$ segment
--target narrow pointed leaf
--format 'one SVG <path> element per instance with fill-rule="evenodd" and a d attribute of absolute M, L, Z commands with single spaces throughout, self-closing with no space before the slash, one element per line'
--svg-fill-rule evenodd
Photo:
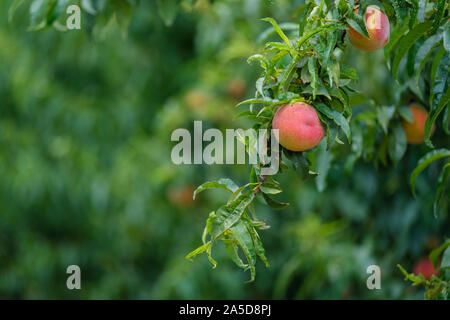
<path fill-rule="evenodd" d="M 415 196 L 415 184 L 416 180 L 420 173 L 424 170 L 433 162 L 438 160 L 442 158 L 450 157 L 450 150 L 446 149 L 439 149 L 430 152 L 420 159 L 417 166 L 413 171 L 410 178 L 410 185 L 413 193 Z"/>
<path fill-rule="evenodd" d="M 405 55 L 418 39 L 422 37 L 427 31 L 429 31 L 432 26 L 432 21 L 428 21 L 423 23 L 419 24 L 413 29 L 408 32 L 408 34 L 401 39 L 398 45 L 398 48 L 394 57 L 392 68 L 392 73 L 395 79 L 397 79 L 398 72 L 401 61 Z"/>

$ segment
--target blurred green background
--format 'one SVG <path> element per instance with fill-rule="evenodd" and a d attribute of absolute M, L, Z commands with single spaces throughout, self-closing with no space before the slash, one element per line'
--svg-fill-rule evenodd
<path fill-rule="evenodd" d="M 82 13 L 82 30 L 63 32 L 52 29 L 28 32 L 29 18 L 27 10 L 19 8 L 12 23 L 8 23 L 8 9 L 11 1 L 0 2 L 0 298 L 41 299 L 271 299 L 402 299 L 423 298 L 423 291 L 406 283 L 395 264 L 399 263 L 411 270 L 414 264 L 449 236 L 448 207 L 435 219 L 431 211 L 438 167 L 431 166 L 419 179 L 417 186 L 419 196 L 414 199 L 408 186 L 409 175 L 425 149 L 409 146 L 407 160 L 397 167 L 376 168 L 369 163 L 358 162 L 351 173 L 345 171 L 345 158 L 336 157 L 330 170 L 325 191 L 318 192 L 314 180 L 305 182 L 288 172 L 281 175 L 282 199 L 291 202 L 290 208 L 276 212 L 261 204 L 256 210 L 272 227 L 261 234 L 271 266 L 268 270 L 258 262 L 256 282 L 246 284 L 249 275 L 234 266 L 220 245 L 212 252 L 219 265 L 214 271 L 204 255 L 191 262 L 183 257 L 200 244 L 205 218 L 226 200 L 226 194 L 219 191 L 208 191 L 191 201 L 193 189 L 204 181 L 228 177 L 245 184 L 249 166 L 175 166 L 170 159 L 172 131 L 177 128 L 192 128 L 194 120 L 203 120 L 204 127 L 227 128 L 247 128 L 252 124 L 242 119 L 233 122 L 238 101 L 252 96 L 259 69 L 247 64 L 245 59 L 263 47 L 258 37 L 268 26 L 261 18 L 270 16 L 281 22 L 295 22 L 299 14 L 294 9 L 304 1 L 227 0 L 219 1 L 184 1 L 171 26 L 165 24 L 154 1 L 141 1 L 133 13 L 126 33 L 116 21 L 106 20 L 101 28 L 87 12 Z M 389 74 L 382 52 L 367 54 L 350 49 L 347 61 L 360 72 L 360 89 L 380 104 L 388 104 L 399 90 Z M 366 269 L 371 263 L 382 267 L 382 290 L 368 291 Z M 79 265 L 82 273 L 82 290 L 66 289 L 66 267 L 73 264 Z"/>

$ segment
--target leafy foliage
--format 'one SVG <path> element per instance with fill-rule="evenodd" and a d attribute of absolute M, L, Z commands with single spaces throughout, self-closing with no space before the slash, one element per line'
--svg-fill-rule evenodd
<path fill-rule="evenodd" d="M 428 232 L 447 233 L 445 222 L 428 220 L 428 195 L 432 192 L 426 183 L 438 179 L 433 212 L 447 208 L 448 163 L 440 170 L 435 169 L 445 156 L 424 156 L 413 175 L 420 197 L 413 203 L 402 183 L 412 164 L 431 150 L 407 148 L 399 122 L 412 120 L 407 103 L 419 100 L 429 109 L 428 136 L 433 123 L 438 125 L 439 136 L 432 139 L 439 149 L 432 154 L 446 154 L 448 146 L 442 132 L 448 134 L 448 52 L 450 43 L 447 1 L 297 1 L 280 10 L 260 10 L 265 15 L 298 22 L 278 24 L 273 18 L 264 19 L 268 27 L 258 37 L 252 33 L 260 28 L 251 4 L 238 6 L 222 1 L 193 0 L 144 2 L 132 1 L 11 1 L 9 21 L 20 30 L 21 13 L 28 13 L 29 30 L 46 31 L 34 36 L 41 41 L 14 41 L 0 31 L 1 55 L 11 70 L 0 75 L 7 80 L 0 87 L 8 108 L 2 109 L 1 138 L 7 148 L 1 153 L 2 193 L 6 223 L 0 224 L 2 268 L 8 276 L 0 281 L 0 295 L 35 297 L 37 288 L 21 289 L 14 272 L 36 279 L 28 266 L 35 255 L 39 270 L 47 270 L 49 260 L 56 261 L 50 271 L 42 271 L 37 280 L 45 288 L 51 271 L 53 284 L 62 264 L 81 256 L 96 276 L 87 280 L 92 290 L 82 292 L 89 297 L 148 297 L 148 283 L 153 283 L 151 297 L 166 298 L 271 296 L 270 273 L 256 280 L 254 292 L 235 283 L 236 273 L 226 265 L 212 278 L 204 277 L 204 264 L 186 265 L 178 258 L 194 243 L 197 218 L 191 214 L 213 206 L 219 207 L 209 215 L 202 235 L 202 245 L 188 255 L 188 260 L 204 252 L 214 268 L 223 257 L 217 245 L 223 243 L 227 254 L 239 268 L 250 271 L 250 281 L 255 279 L 257 258 L 269 266 L 259 232 L 268 229 L 269 208 L 284 209 L 290 205 L 279 199 L 283 187 L 291 205 L 282 216 L 270 214 L 273 233 L 264 232 L 264 240 L 269 246 L 275 286 L 275 296 L 288 296 L 297 289 L 296 297 L 338 298 L 343 291 L 358 297 L 371 295 L 351 287 L 356 275 L 376 256 L 388 265 L 418 254 Z M 174 170 L 159 154 L 165 153 L 169 129 L 188 124 L 195 116 L 207 118 L 217 126 L 230 125 L 223 80 L 226 74 L 246 69 L 236 61 L 254 51 L 253 42 L 266 44 L 261 51 L 247 60 L 264 70 L 256 80 L 254 97 L 237 105 L 244 109 L 235 119 L 241 121 L 251 120 L 256 128 L 270 129 L 272 116 L 281 105 L 304 100 L 316 107 L 327 133 L 326 139 L 314 150 L 298 154 L 283 149 L 282 171 L 294 170 L 301 180 L 279 175 L 276 180 L 260 175 L 261 164 L 252 168 L 248 183 L 238 184 L 243 175 L 239 168 L 224 172 L 237 177 L 204 183 L 195 192 L 197 206 L 192 210 L 175 209 L 165 202 L 165 190 L 169 184 L 195 181 L 218 174 L 212 168 Z M 351 51 L 344 32 L 349 25 L 367 36 L 361 13 L 372 3 L 382 7 L 391 20 L 391 40 L 384 50 L 387 65 L 396 67 L 397 83 L 385 78 L 380 96 L 389 96 L 389 101 L 357 89 L 357 83 L 379 78 L 372 65 L 377 56 L 370 56 L 354 68 L 346 57 Z M 105 42 L 95 45 L 96 50 L 109 52 L 96 61 L 88 48 L 94 44 L 79 33 L 71 47 L 50 30 L 64 31 L 64 7 L 70 3 L 80 4 L 87 15 L 82 28 Z M 187 84 L 207 91 L 215 98 L 207 110 L 189 110 L 183 100 Z M 132 21 L 131 41 L 118 43 L 115 34 L 108 38 L 108 31 L 119 28 L 124 36 Z M 198 193 L 211 188 L 225 190 L 231 195 L 225 205 L 216 206 L 221 194 Z M 193 21 L 183 13 L 199 12 L 195 35 L 189 34 Z M 60 105 L 75 96 L 68 121 Z M 389 271 L 391 292 L 400 292 L 401 285 Z M 442 289 L 445 274 L 426 287 Z M 35 72 L 33 61 L 55 60 Z M 66 296 L 59 288 L 38 297 Z M 333 270 L 350 264 L 344 273 L 336 280 Z M 96 283 L 94 279 L 104 271 L 105 262 L 112 269 Z M 424 32 L 412 31 L 431 20 L 432 26 Z M 372 162 L 378 171 L 369 170 L 360 160 Z M 306 180 L 310 179 L 322 193 L 315 194 Z M 76 65 L 61 74 L 61 66 L 70 66 L 74 61 Z M 192 58 L 191 46 L 195 41 L 197 56 Z M 101 79 L 90 87 L 93 73 Z M 441 264 L 448 266 L 448 248 Z M 21 221 L 21 229 L 15 233 L 13 225 Z M 131 75 L 130 85 L 125 84 L 124 75 Z M 192 62 L 192 70 L 179 62 Z M 354 5 L 360 5 L 360 14 L 354 13 Z M 112 115 L 111 105 L 121 104 Z M 320 290 L 325 280 L 330 289 Z M 39 149 L 50 141 L 48 151 Z M 302 213 L 292 218 L 292 209 Z M 308 272 L 309 277 L 294 281 Z M 340 222 L 327 222 L 337 216 Z M 161 29 L 161 23 L 173 29 Z M 430 297 L 445 298 L 441 293 Z M 318 214 L 305 216 L 311 210 Z M 64 51 L 59 56 L 54 48 Z"/>
<path fill-rule="evenodd" d="M 347 48 L 345 32 L 349 25 L 365 37 L 369 36 L 362 16 L 354 12 L 354 1 L 306 1 L 297 34 L 293 33 L 288 36 L 273 18 L 262 19 L 272 25 L 274 33 L 280 38 L 281 42 L 267 41 L 263 51 L 249 58 L 248 62 L 258 61 L 264 71 L 258 81 L 254 98 L 241 102 L 238 106 L 250 104 L 249 109 L 241 113 L 238 117 L 247 117 L 255 122 L 253 129 L 270 129 L 273 116 L 280 106 L 304 100 L 316 108 L 327 132 L 327 150 L 341 144 L 340 131 L 344 134 L 351 145 L 352 139 L 350 124 L 352 116 L 351 100 L 353 96 L 360 94 L 353 86 L 358 79 L 357 71 L 343 63 L 340 57 Z M 429 82 L 430 114 L 426 122 L 425 137 L 427 145 L 432 146 L 430 141 L 431 127 L 439 115 L 448 104 L 448 84 L 448 59 L 441 40 L 446 27 L 441 27 L 442 15 L 445 10 L 441 2 L 430 2 L 425 9 L 425 2 L 411 1 L 406 2 L 394 1 L 390 4 L 383 0 L 382 5 L 387 12 L 392 7 L 396 21 L 391 42 L 384 51 L 390 65 L 392 56 L 392 75 L 397 80 L 401 63 L 407 54 L 406 69 L 411 64 L 416 84 Z M 384 136 L 376 159 L 386 164 L 386 152 L 395 164 L 399 163 L 405 155 L 407 148 L 406 135 L 400 123 L 401 118 L 411 122 L 411 114 L 401 105 L 394 106 L 375 106 L 371 122 L 376 119 L 375 127 L 371 126 L 369 134 L 358 139 L 365 142 L 366 148 L 354 146 L 355 153 L 350 159 L 353 164 L 362 154 L 362 149 L 365 149 L 365 158 L 372 159 L 375 149 L 377 126 L 381 127 Z M 227 217 L 216 222 L 222 224 L 220 236 L 235 225 L 247 221 L 245 211 L 254 198 L 247 195 L 240 200 L 234 197 L 234 201 L 243 201 L 238 214 L 232 210 L 218 209 Z M 315 175 L 309 159 L 317 156 L 318 150 L 296 154 L 285 150 L 284 152 L 293 163 L 293 170 L 302 170 L 302 177 Z M 269 196 L 270 192 L 264 186 L 266 177 L 257 175 L 256 184 L 249 194 L 257 195 L 261 193 L 269 206 L 278 210 L 285 206 Z M 411 185 L 413 189 L 416 177 L 431 160 L 441 157 L 444 153 L 437 151 L 421 161 L 411 177 Z M 421 72 L 429 59 L 433 50 L 443 51 L 434 58 L 430 78 L 421 78 Z M 439 190 L 435 204 L 435 214 L 444 191 L 448 176 L 444 167 L 439 184 Z M 248 257 L 254 256 L 255 246 L 242 248 L 247 258 L 253 281 L 255 260 Z M 359 134 L 363 133 L 361 126 L 367 126 L 369 113 L 363 118 L 357 118 L 352 121 L 354 128 Z M 360 1 L 361 14 L 370 3 L 366 1 Z M 237 252 L 232 249 L 232 260 L 242 267 L 241 261 L 233 257 Z M 251 170 L 257 173 L 262 169 L 260 163 Z M 277 193 L 282 192 L 276 181 Z M 398 80 L 408 83 L 408 79 L 402 78 Z M 419 42 L 425 36 L 429 40 Z M 323 186 L 324 176 L 319 179 Z M 324 175 L 328 170 L 321 168 Z M 416 47 L 418 43 L 422 43 L 421 48 Z M 421 93 L 420 87 L 416 92 Z"/>

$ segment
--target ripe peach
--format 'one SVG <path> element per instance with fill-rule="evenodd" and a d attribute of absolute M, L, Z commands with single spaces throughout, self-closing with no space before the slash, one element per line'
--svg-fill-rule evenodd
<path fill-rule="evenodd" d="M 324 136 L 324 130 L 321 124 L 315 109 L 311 106 L 302 102 L 298 102 L 291 105 L 285 105 L 278 110 L 273 118 L 272 127 L 279 130 L 279 143 L 285 148 L 292 151 L 303 151 L 311 149 L 318 145 Z"/>
<path fill-rule="evenodd" d="M 209 98 L 205 92 L 199 89 L 191 89 L 185 96 L 185 102 L 188 108 L 192 111 L 198 111 L 204 108 L 205 105 L 209 102 Z"/>
<path fill-rule="evenodd" d="M 244 96 L 246 89 L 247 86 L 245 81 L 244 80 L 239 78 L 235 78 L 230 81 L 227 85 L 228 96 L 233 99 L 235 100 L 239 100 Z"/>
<path fill-rule="evenodd" d="M 434 267 L 431 261 L 428 257 L 427 257 L 420 259 L 415 265 L 413 271 L 414 274 L 417 275 L 422 274 L 426 280 L 430 279 L 432 275 L 438 276 L 438 273 Z"/>
<path fill-rule="evenodd" d="M 187 185 L 176 187 L 170 187 L 167 191 L 167 196 L 169 200 L 170 203 L 176 207 L 181 208 L 185 208 L 190 207 L 193 203 L 193 194 L 195 190 L 195 186 L 189 184 Z"/>
<path fill-rule="evenodd" d="M 369 34 L 370 38 L 367 38 L 359 33 L 357 31 L 350 27 L 348 31 L 349 38 L 352 45 L 361 50 L 370 52 L 371 51 L 375 51 L 382 48 L 389 42 L 390 34 L 390 26 L 388 18 L 378 7 L 374 6 L 370 6 L 366 9 L 365 18 L 365 22 L 367 30 Z"/>
<path fill-rule="evenodd" d="M 408 106 L 413 114 L 413 119 L 414 119 L 412 123 L 405 120 L 402 121 L 402 124 L 405 131 L 408 143 L 415 144 L 419 144 L 424 142 L 424 134 L 425 124 L 428 114 L 425 109 L 418 105 L 413 104 Z M 433 125 L 432 129 L 432 133 L 434 132 L 435 126 Z"/>

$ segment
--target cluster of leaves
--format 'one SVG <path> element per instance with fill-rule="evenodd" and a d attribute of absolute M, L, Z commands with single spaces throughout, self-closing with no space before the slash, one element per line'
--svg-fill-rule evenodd
<path fill-rule="evenodd" d="M 444 114 L 442 123 L 443 131 L 448 135 L 449 115 L 448 106 L 449 100 L 448 79 L 449 61 L 450 23 L 447 18 L 448 12 L 446 1 L 360 1 L 361 4 L 378 3 L 389 17 L 391 24 L 391 38 L 384 50 L 385 57 L 394 77 L 402 86 L 394 104 L 389 106 L 379 106 L 371 100 L 372 109 L 366 112 L 361 113 L 352 120 L 352 131 L 354 138 L 353 153 L 349 160 L 349 169 L 356 159 L 363 157 L 367 160 L 374 160 L 376 164 L 388 165 L 388 156 L 394 164 L 402 160 L 407 150 L 407 139 L 401 125 L 401 121 L 413 122 L 413 116 L 407 105 L 412 101 L 419 102 L 425 106 L 429 113 L 425 128 L 425 142 L 428 147 L 434 148 L 430 138 L 434 124 L 440 115 Z M 449 156 L 449 149 L 441 148 L 425 155 L 411 175 L 410 183 L 414 194 L 416 179 L 419 173 L 434 161 Z M 448 180 L 448 162 L 442 169 L 438 182 L 434 211 L 437 216 L 440 202 L 444 199 L 445 186 Z"/>
<path fill-rule="evenodd" d="M 442 114 L 442 129 L 445 134 L 450 134 L 449 127 L 450 112 L 448 106 L 450 101 L 449 82 L 450 52 L 450 22 L 448 18 L 448 1 L 442 0 L 430 1 L 394 1 L 390 4 L 383 1 L 384 8 L 395 17 L 395 26 L 391 33 L 391 39 L 384 51 L 387 62 L 391 69 L 393 77 L 401 83 L 425 106 L 429 113 L 425 125 L 425 144 L 430 148 L 435 148 L 431 140 L 432 128 Z M 414 285 L 424 285 L 427 289 L 426 298 L 431 299 L 448 298 L 449 278 L 448 262 L 450 257 L 450 251 L 448 248 L 444 254 L 441 269 L 441 278 L 433 277 L 429 280 L 425 280 L 421 275 L 417 276 L 408 273 L 399 266 L 408 279 L 414 282 Z M 415 195 L 415 182 L 420 173 L 432 163 L 440 159 L 448 159 L 450 155 L 450 150 L 446 148 L 441 148 L 430 151 L 422 157 L 410 176 L 410 185 Z M 444 201 L 449 201 L 446 191 L 450 170 L 450 161 L 447 160 L 440 172 L 437 183 L 437 188 L 433 208 L 435 217 L 438 213 L 440 204 Z M 437 266 L 437 257 L 450 245 L 448 240 L 444 245 L 429 255 L 435 267 Z M 398 112 L 406 121 L 410 121 L 410 116 L 405 112 Z"/>
<path fill-rule="evenodd" d="M 258 62 L 264 71 L 257 81 L 254 98 L 241 102 L 238 106 L 249 106 L 237 116 L 246 117 L 255 122 L 253 129 L 271 130 L 272 118 L 279 107 L 299 101 L 305 101 L 315 107 L 327 133 L 326 143 L 315 149 L 307 152 L 293 152 L 283 149 L 283 153 L 286 159 L 281 159 L 281 171 L 288 169 L 290 165 L 303 178 L 315 177 L 319 166 L 327 166 L 331 158 L 326 156 L 326 151 L 336 144 L 343 144 L 341 137 L 342 133 L 351 143 L 351 134 L 349 120 L 352 114 L 350 102 L 350 97 L 356 93 L 354 85 L 358 80 L 357 70 L 341 62 L 347 45 L 344 31 L 351 25 L 363 34 L 368 36 L 363 18 L 353 10 L 354 3 L 343 1 L 332 2 L 328 1 L 307 1 L 302 7 L 302 18 L 298 24 L 278 24 L 273 18 L 263 19 L 273 26 L 263 33 L 260 40 L 265 41 L 274 33 L 281 38 L 281 42 L 267 41 L 262 52 L 247 59 L 249 63 Z M 269 206 L 275 209 L 282 209 L 288 205 L 271 197 L 282 192 L 278 182 L 271 177 L 261 176 L 261 161 L 251 169 L 250 183 L 239 188 L 231 181 L 222 179 L 216 182 L 208 182 L 200 186 L 195 194 L 209 188 L 221 188 L 233 193 L 227 204 L 209 215 L 204 235 L 210 234 L 210 241 L 203 237 L 203 245 L 189 254 L 186 258 L 192 258 L 205 251 L 215 267 L 216 263 L 211 256 L 211 247 L 219 239 L 224 241 L 231 259 L 240 267 L 251 271 L 251 280 L 254 279 L 256 256 L 258 256 L 268 265 L 261 242 L 255 229 L 264 229 L 269 226 L 257 219 L 254 210 L 254 200 L 261 196 Z M 248 263 L 243 263 L 238 254 L 239 246 L 244 253 Z M 242 139 L 251 154 L 253 144 L 249 139 Z"/>
<path fill-rule="evenodd" d="M 439 270 L 439 277 L 432 275 L 428 281 L 422 274 L 416 275 L 412 273 L 408 273 L 400 264 L 398 267 L 405 276 L 405 280 L 408 280 L 412 282 L 414 286 L 425 286 L 426 290 L 425 295 L 425 299 L 432 300 L 449 300 L 450 282 L 450 240 L 447 240 L 445 243 L 430 253 L 429 257 L 435 269 Z"/>
<path fill-rule="evenodd" d="M 430 148 L 434 147 L 430 139 L 433 125 L 441 114 L 444 114 L 442 124 L 444 131 L 449 135 L 449 117 L 448 104 L 450 100 L 449 90 L 450 34 L 450 22 L 448 18 L 448 2 L 443 0 L 435 1 L 393 1 L 393 7 L 397 22 L 392 33 L 392 38 L 385 50 L 385 55 L 391 67 L 392 75 L 403 83 L 407 83 L 409 87 L 428 108 L 429 114 L 425 128 L 425 142 Z M 401 64 L 406 56 L 406 63 L 402 72 L 403 78 L 398 77 Z"/>
<path fill-rule="evenodd" d="M 388 157 L 394 164 L 399 162 L 405 154 L 407 147 L 406 136 L 400 121 L 413 121 L 413 116 L 400 93 L 393 106 L 380 106 L 360 93 L 354 86 L 358 80 L 358 72 L 351 67 L 343 64 L 342 58 L 347 48 L 346 29 L 350 26 L 364 36 L 369 37 L 362 14 L 369 5 L 377 5 L 389 16 L 393 26 L 391 40 L 385 49 L 386 59 L 395 79 L 404 84 L 404 90 L 409 89 L 419 97 L 429 96 L 430 112 L 426 127 L 426 141 L 428 146 L 432 147 L 430 139 L 431 127 L 441 112 L 445 109 L 444 126 L 448 133 L 448 57 L 449 23 L 445 21 L 447 6 L 444 1 L 306 1 L 300 9 L 302 16 L 298 24 L 279 24 L 271 18 L 263 19 L 273 26 L 262 34 L 260 40 L 267 41 L 264 50 L 248 59 L 249 63 L 258 62 L 263 70 L 262 76 L 257 80 L 255 98 L 241 102 L 238 106 L 249 105 L 248 109 L 241 112 L 238 117 L 247 117 L 255 122 L 254 129 L 270 129 L 273 116 L 280 106 L 304 100 L 315 108 L 326 130 L 326 141 L 314 149 L 307 152 L 293 152 L 283 149 L 286 160 L 281 160 L 281 171 L 291 166 L 302 178 L 317 177 L 318 190 L 324 190 L 324 174 L 329 169 L 333 154 L 330 149 L 343 143 L 341 138 L 342 133 L 351 144 L 352 152 L 346 161 L 348 171 L 360 157 L 388 166 Z M 211 249 L 216 240 L 224 240 L 229 248 L 230 235 L 236 233 L 237 237 L 232 238 L 233 250 L 227 250 L 233 260 L 239 267 L 251 270 L 253 280 L 256 254 L 266 263 L 259 237 L 254 235 L 255 228 L 268 228 L 256 219 L 252 222 L 247 212 L 254 214 L 253 200 L 261 194 L 269 206 L 279 209 L 288 205 L 271 198 L 271 194 L 281 193 L 281 189 L 275 179 L 270 181 L 276 188 L 264 188 L 267 178 L 258 175 L 261 163 L 252 168 L 251 183 L 240 188 L 228 189 L 233 193 L 228 204 L 210 215 L 205 231 L 212 238 L 201 247 L 189 254 L 188 259 L 206 251 L 212 262 Z M 417 176 L 433 161 L 449 156 L 448 149 L 439 149 L 431 152 L 423 157 L 411 177 L 411 186 L 413 190 Z M 445 193 L 449 165 L 446 164 L 438 180 L 438 190 L 434 207 L 436 213 Z M 352 107 L 363 102 L 368 103 L 372 108 L 360 113 L 352 119 Z M 221 187 L 222 182 L 208 182 L 198 189 Z M 248 261 L 244 264 L 237 254 L 238 246 L 242 249 Z M 266 40 L 275 33 L 283 40 L 276 42 Z M 404 79 L 397 75 L 402 68 L 410 77 Z M 429 64 L 429 76 L 422 74 Z M 244 141 L 250 153 L 251 141 Z M 235 225 L 241 226 L 238 233 L 232 229 Z M 401 64 L 406 54 L 407 60 L 406 65 Z"/>
<path fill-rule="evenodd" d="M 211 212 L 207 220 L 202 239 L 203 245 L 189 254 L 186 258 L 191 258 L 202 252 L 206 252 L 213 266 L 217 264 L 211 255 L 212 244 L 218 239 L 222 240 L 225 244 L 227 252 L 231 258 L 240 268 L 251 270 L 251 281 L 254 281 L 255 273 L 256 254 L 268 266 L 269 266 L 262 243 L 256 229 L 267 227 L 264 222 L 259 221 L 256 216 L 253 201 L 258 190 L 268 193 L 277 193 L 281 192 L 279 185 L 273 181 L 268 180 L 264 181 L 256 182 L 256 174 L 253 174 L 253 181 L 239 188 L 231 179 L 221 179 L 216 182 L 208 182 L 203 184 L 195 191 L 194 196 L 206 189 L 215 188 L 220 188 L 232 193 L 226 205 L 224 205 L 215 212 Z M 238 253 L 240 247 L 244 253 L 248 263 L 243 262 Z"/>

